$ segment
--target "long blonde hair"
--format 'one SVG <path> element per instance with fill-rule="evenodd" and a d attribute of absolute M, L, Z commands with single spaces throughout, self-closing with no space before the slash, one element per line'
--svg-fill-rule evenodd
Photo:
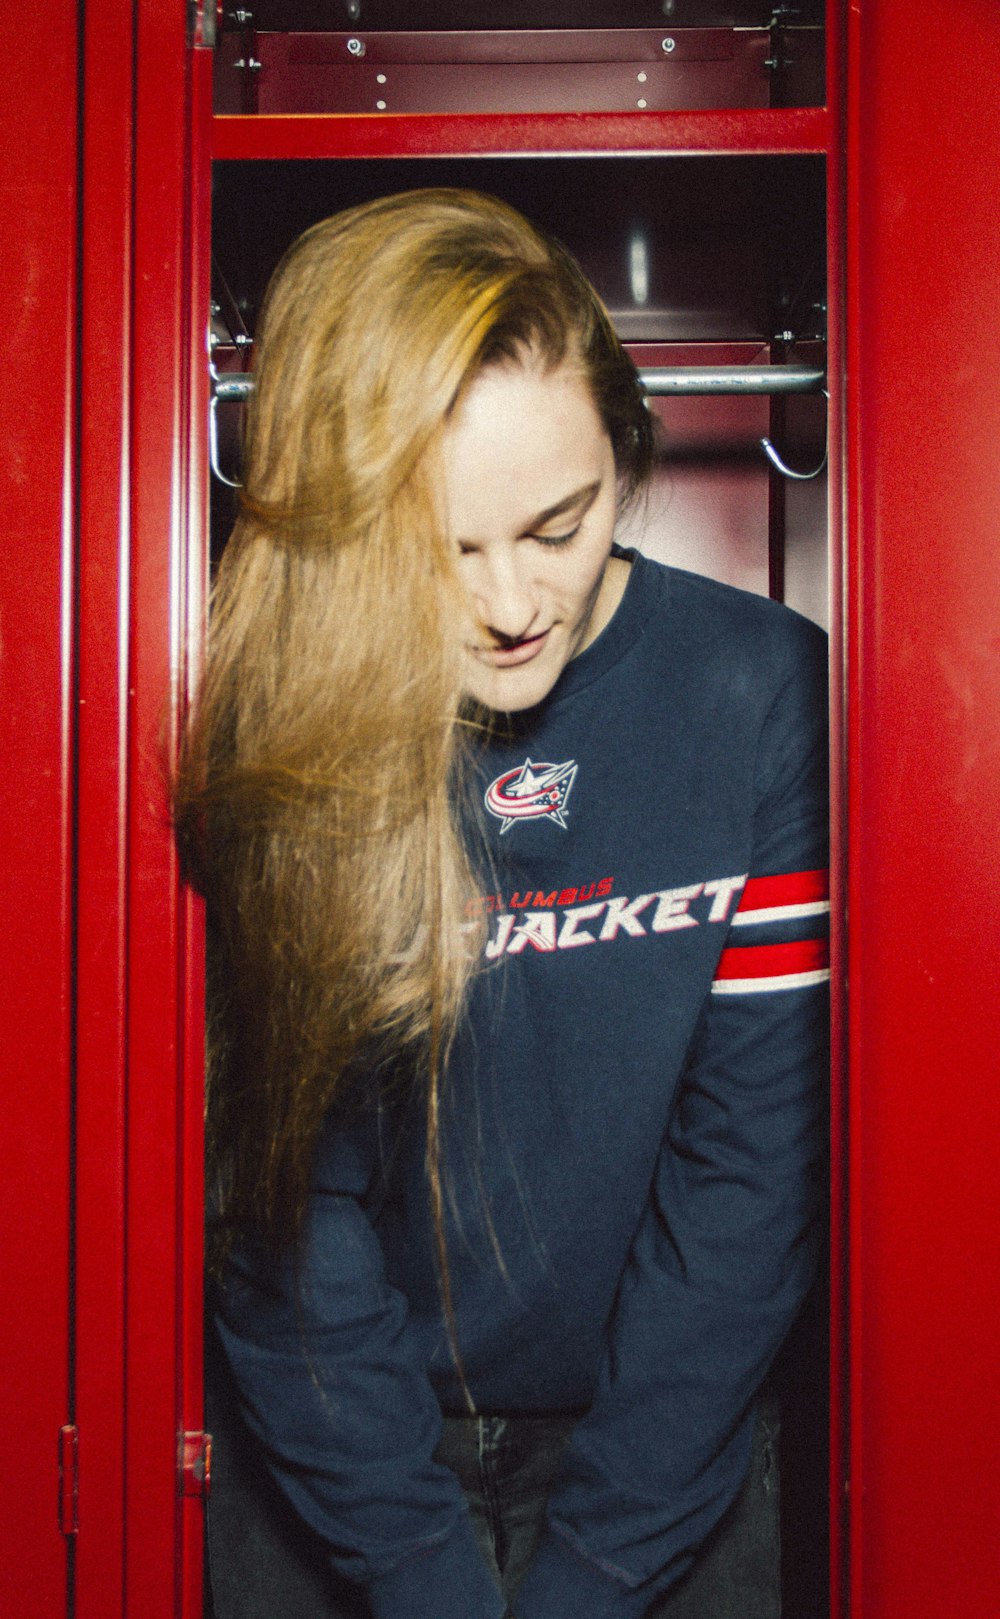
<path fill-rule="evenodd" d="M 249 413 L 241 510 L 215 585 L 206 671 L 174 791 L 178 834 L 189 868 L 208 898 L 213 934 L 216 1038 L 210 1067 L 208 1146 L 213 1195 L 223 1234 L 250 1225 L 276 1249 L 294 1242 L 303 1222 L 317 1134 L 332 1105 L 402 1063 L 426 1086 L 427 1166 L 446 1316 L 454 1326 L 444 1245 L 438 1121 L 440 1078 L 476 955 L 460 925 L 477 886 L 474 856 L 457 822 L 464 752 L 459 647 L 447 628 L 459 621 L 461 599 L 448 538 L 435 504 L 434 453 L 456 404 L 483 366 L 537 353 L 551 366 L 568 357 L 581 367 L 614 448 L 620 480 L 628 491 L 641 482 L 651 456 L 650 428 L 638 381 L 594 292 L 569 256 L 503 203 L 474 193 L 441 189 L 385 197 L 317 224 L 292 245 L 272 279 L 255 348 L 256 390 Z"/>

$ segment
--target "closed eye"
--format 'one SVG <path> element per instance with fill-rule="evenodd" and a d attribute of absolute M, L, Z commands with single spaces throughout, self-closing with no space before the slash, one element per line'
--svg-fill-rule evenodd
<path fill-rule="evenodd" d="M 563 534 L 555 535 L 532 534 L 528 536 L 543 546 L 556 547 L 567 545 L 579 532 L 581 524 L 577 524 L 573 529 Z"/>
<path fill-rule="evenodd" d="M 602 479 L 598 478 L 593 483 L 581 488 L 533 518 L 519 537 L 523 539 L 531 539 L 542 545 L 556 548 L 567 545 L 574 539 L 601 491 Z M 576 521 L 571 530 L 557 534 L 547 534 L 539 531 L 547 524 L 568 516 L 571 520 L 575 515 Z M 463 557 L 480 553 L 483 542 L 459 537 L 457 544 L 459 555 Z"/>

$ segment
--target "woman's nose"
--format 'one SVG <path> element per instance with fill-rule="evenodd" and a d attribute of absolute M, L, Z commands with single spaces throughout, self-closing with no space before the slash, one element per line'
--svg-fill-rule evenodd
<path fill-rule="evenodd" d="M 492 633 L 505 640 L 516 641 L 523 639 L 534 629 L 538 611 L 537 593 L 519 547 L 511 546 L 480 558 L 473 590 L 474 601 L 481 620 Z"/>

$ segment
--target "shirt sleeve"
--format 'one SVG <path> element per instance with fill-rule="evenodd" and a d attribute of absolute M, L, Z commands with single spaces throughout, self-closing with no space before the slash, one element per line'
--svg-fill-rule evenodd
<path fill-rule="evenodd" d="M 359 1194 L 366 1180 L 363 1154 L 349 1135 L 324 1154 L 299 1261 L 276 1262 L 245 1246 L 232 1255 L 216 1295 L 215 1326 L 234 1377 L 244 1421 L 260 1443 L 264 1460 L 300 1517 L 320 1536 L 338 1573 L 366 1588 L 374 1619 L 501 1619 L 504 1601 L 476 1545 L 468 1509 L 455 1474 L 432 1459 L 442 1419 L 413 1334 L 408 1331 L 405 1300 L 386 1283 L 380 1244 Z"/>
<path fill-rule="evenodd" d="M 798 649 L 762 724 L 756 755 L 752 866 L 692 1045 L 647 1204 L 622 1275 L 593 1407 L 576 1427 L 550 1501 L 546 1533 L 517 1600 L 517 1619 L 640 1619 L 653 1599 L 678 1581 L 743 1484 L 749 1460 L 757 1391 L 811 1283 L 824 1198 L 828 1060 L 825 661 L 820 635 L 804 625 L 796 630 Z"/>

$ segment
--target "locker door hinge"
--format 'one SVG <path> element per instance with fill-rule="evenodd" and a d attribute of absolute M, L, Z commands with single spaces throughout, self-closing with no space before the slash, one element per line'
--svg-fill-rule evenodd
<path fill-rule="evenodd" d="M 187 0 L 187 16 L 188 38 L 190 46 L 211 49 L 215 48 L 222 9 L 221 0 Z"/>
<path fill-rule="evenodd" d="M 75 1425 L 67 1424 L 60 1429 L 59 1438 L 59 1530 L 66 1536 L 75 1536 L 78 1532 L 78 1430 Z"/>
<path fill-rule="evenodd" d="M 184 1497 L 206 1497 L 210 1494 L 211 1480 L 212 1436 L 204 1431 L 185 1431 L 179 1435 L 178 1460 L 179 1491 Z"/>

